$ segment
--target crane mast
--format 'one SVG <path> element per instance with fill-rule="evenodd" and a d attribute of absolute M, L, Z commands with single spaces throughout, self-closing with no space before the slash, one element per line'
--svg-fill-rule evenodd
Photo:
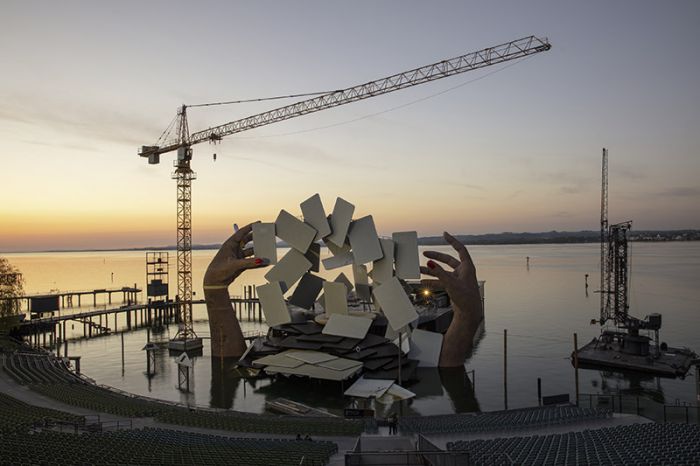
<path fill-rule="evenodd" d="M 607 264 L 608 260 L 607 253 L 608 206 L 608 152 L 606 148 L 602 148 L 601 201 L 600 230 L 600 265 L 601 269 L 600 278 L 600 297 L 601 325 L 610 317 L 609 313 L 610 295 L 606 291 L 610 288 L 609 283 L 609 276 L 607 272 Z"/>
<path fill-rule="evenodd" d="M 149 165 L 159 163 L 161 154 L 177 151 L 173 177 L 177 182 L 177 238 L 178 290 L 180 323 L 178 333 L 173 341 L 185 343 L 179 344 L 170 348 L 188 350 L 187 342 L 197 340 L 191 348 L 201 348 L 201 341 L 197 337 L 192 326 L 191 219 L 191 183 L 196 177 L 190 166 L 193 145 L 205 142 L 218 142 L 227 136 L 289 119 L 381 95 L 455 75 L 525 57 L 549 50 L 551 46 L 546 38 L 526 37 L 396 74 L 376 80 L 331 92 L 190 134 L 187 122 L 187 106 L 183 105 L 178 111 L 177 139 L 161 145 L 141 146 L 139 156 L 148 158 Z"/>
<path fill-rule="evenodd" d="M 608 216 L 608 150 L 603 147 L 602 158 L 601 213 L 600 222 L 600 256 L 601 276 L 600 299 L 600 325 L 604 325 L 608 321 L 612 321 L 619 326 L 628 326 L 639 319 L 629 317 L 628 289 L 629 277 L 628 246 L 628 233 L 632 226 L 630 221 L 609 225 Z"/>

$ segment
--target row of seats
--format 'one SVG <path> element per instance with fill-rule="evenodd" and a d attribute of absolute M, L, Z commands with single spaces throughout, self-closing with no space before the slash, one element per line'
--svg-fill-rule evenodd
<path fill-rule="evenodd" d="M 218 413 L 197 410 L 174 409 L 157 413 L 156 419 L 164 423 L 221 430 L 225 430 L 241 432 L 258 432 L 272 434 L 304 434 L 338 436 L 357 436 L 366 430 L 365 425 L 362 420 L 349 420 L 334 418 L 282 416 L 273 415 L 239 416 L 235 411 Z"/>
<path fill-rule="evenodd" d="M 164 410 L 173 409 L 168 405 L 119 394 L 92 384 L 71 384 L 52 383 L 48 384 L 34 384 L 29 387 L 41 394 L 67 404 L 95 411 L 108 413 L 126 417 L 152 417 Z"/>
<path fill-rule="evenodd" d="M 36 407 L 20 401 L 6 394 L 0 393 L 0 433 L 4 432 L 25 431 L 29 428 L 38 425 L 45 425 L 58 420 L 81 424 L 85 423 L 84 417 L 46 408 Z"/>
<path fill-rule="evenodd" d="M 123 464 L 156 465 L 167 464 L 178 465 L 200 464 L 243 465 L 324 465 L 337 450 L 337 445 L 330 442 L 236 438 L 229 438 L 210 435 L 159 429 L 144 429 L 101 433 L 72 434 L 46 430 L 29 434 L 14 433 L 0 433 L 0 464 L 7 465 L 42 464 Z"/>
<path fill-rule="evenodd" d="M 87 382 L 76 376 L 59 360 L 43 353 L 29 352 L 17 352 L 6 357 L 4 367 L 7 372 L 19 382 L 27 385 L 38 393 L 70 405 L 101 412 L 127 417 L 155 417 L 162 422 L 181 425 L 245 432 L 255 432 L 292 435 L 296 433 L 315 435 L 358 435 L 366 429 L 364 421 L 327 418 L 310 418 L 286 416 L 260 415 L 248 413 L 228 412 L 221 413 L 202 410 L 194 410 L 120 394 Z"/>
<path fill-rule="evenodd" d="M 645 423 L 558 434 L 523 437 L 500 438 L 485 440 L 447 442 L 447 450 L 468 451 L 472 464 L 481 465 L 511 464 L 528 465 L 576 465 L 585 464 L 610 465 L 700 465 L 700 426 L 688 424 L 669 424 Z"/>
<path fill-rule="evenodd" d="M 16 381 L 21 384 L 44 383 L 83 383 L 83 381 L 69 370 L 64 361 L 44 353 L 18 351 L 5 356 L 5 360 L 3 366 L 4 370 Z"/>
<path fill-rule="evenodd" d="M 247 413 L 229 412 L 217 412 L 189 409 L 122 395 L 92 384 L 33 384 L 30 388 L 44 395 L 68 404 L 96 411 L 127 417 L 155 417 L 159 422 L 188 426 L 244 432 L 255 432 L 277 434 L 293 434 L 298 433 L 316 435 L 358 435 L 366 429 L 363 421 L 327 418 L 315 418 L 269 415 L 259 415 Z"/>
<path fill-rule="evenodd" d="M 474 432 L 486 432 L 496 430 L 515 430 L 530 427 L 537 427 L 578 422 L 586 420 L 608 418 L 612 416 L 611 411 L 603 409 L 583 408 L 572 406 L 558 406 L 554 407 L 540 407 L 475 414 L 464 414 L 442 415 L 419 417 L 404 417 L 399 420 L 399 427 L 402 432 L 411 433 L 451 433 Z"/>

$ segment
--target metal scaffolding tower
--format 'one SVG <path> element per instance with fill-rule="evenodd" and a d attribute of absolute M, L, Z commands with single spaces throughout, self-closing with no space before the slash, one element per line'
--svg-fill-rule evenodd
<path fill-rule="evenodd" d="M 601 214 L 600 221 L 600 260 L 601 274 L 600 297 L 600 324 L 604 325 L 607 321 L 612 321 L 619 326 L 626 326 L 629 322 L 628 285 L 629 281 L 628 244 L 628 233 L 632 225 L 631 221 L 610 225 L 608 221 L 608 150 L 603 147 L 602 158 Z"/>

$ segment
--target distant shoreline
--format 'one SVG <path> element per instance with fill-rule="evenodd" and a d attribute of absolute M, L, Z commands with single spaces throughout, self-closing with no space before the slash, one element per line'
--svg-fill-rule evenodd
<path fill-rule="evenodd" d="M 601 234 L 597 231 L 562 232 L 551 231 L 536 233 L 514 233 L 508 232 L 477 235 L 454 235 L 458 240 L 467 245 L 510 245 L 541 244 L 576 244 L 599 243 Z M 700 241 L 700 230 L 649 230 L 645 231 L 635 231 L 630 234 L 629 240 L 633 242 L 657 242 Z M 168 246 L 157 246 L 122 248 L 68 249 L 59 249 L 28 251 L 14 251 L 0 252 L 0 254 L 76 252 L 104 252 L 127 251 L 175 251 L 177 246 L 172 245 Z M 442 236 L 419 237 L 418 245 L 443 245 L 447 244 Z M 222 244 L 201 244 L 192 246 L 192 250 L 217 250 Z M 278 247 L 286 247 L 285 243 L 278 243 Z"/>

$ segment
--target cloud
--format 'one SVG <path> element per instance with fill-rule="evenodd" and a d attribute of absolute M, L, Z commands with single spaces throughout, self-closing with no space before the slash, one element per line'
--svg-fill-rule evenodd
<path fill-rule="evenodd" d="M 448 181 L 444 183 L 446 184 L 463 188 L 466 188 L 472 190 L 485 191 L 485 189 L 483 186 L 466 183 L 460 182 Z"/>
<path fill-rule="evenodd" d="M 373 170 L 385 169 L 386 167 L 359 161 L 350 157 L 332 155 L 322 148 L 315 145 L 297 141 L 283 141 L 234 135 L 231 139 L 231 147 L 233 152 L 255 153 L 269 155 L 271 152 L 282 159 L 299 161 L 303 162 L 305 167 L 316 167 L 322 170 L 329 165 L 339 166 L 349 168 L 369 168 Z M 222 154 L 226 155 L 226 151 L 222 150 Z"/>
<path fill-rule="evenodd" d="M 565 195 L 578 194 L 587 191 L 595 182 L 591 176 L 585 176 L 569 171 L 559 171 L 557 172 L 542 173 L 541 177 L 545 182 L 553 185 L 552 187 L 558 186 L 557 190 L 559 194 L 567 194 Z"/>
<path fill-rule="evenodd" d="M 156 119 L 141 115 L 123 113 L 107 105 L 103 107 L 78 101 L 65 101 L 41 95 L 24 95 L 22 96 L 3 96 L 0 100 L 0 120 L 28 125 L 44 130 L 49 129 L 61 134 L 94 140 L 137 146 L 153 142 L 162 131 L 156 124 Z"/>
<path fill-rule="evenodd" d="M 659 196 L 670 197 L 700 197 L 700 187 L 672 187 L 660 192 L 655 194 Z"/>
<path fill-rule="evenodd" d="M 567 211 L 559 211 L 552 214 L 552 217 L 559 218 L 567 218 L 572 217 L 572 213 L 571 213 Z"/>
<path fill-rule="evenodd" d="M 564 186 L 560 187 L 559 192 L 562 194 L 577 194 L 583 191 L 582 187 L 580 186 Z"/>
<path fill-rule="evenodd" d="M 647 175 L 634 170 L 627 167 L 616 167 L 612 171 L 615 177 L 627 179 L 634 180 L 644 179 L 648 177 Z"/>
<path fill-rule="evenodd" d="M 524 193 L 524 190 L 520 189 L 521 190 L 516 190 L 510 193 L 505 198 L 509 200 L 517 198 L 519 196 L 523 193 Z"/>
<path fill-rule="evenodd" d="M 25 140 L 27 139 L 19 141 L 26 144 L 36 145 L 46 147 L 61 147 L 67 149 L 83 151 L 88 151 L 94 153 L 99 151 L 98 147 L 94 145 L 90 145 L 70 143 L 50 143 L 41 141 Z"/>

